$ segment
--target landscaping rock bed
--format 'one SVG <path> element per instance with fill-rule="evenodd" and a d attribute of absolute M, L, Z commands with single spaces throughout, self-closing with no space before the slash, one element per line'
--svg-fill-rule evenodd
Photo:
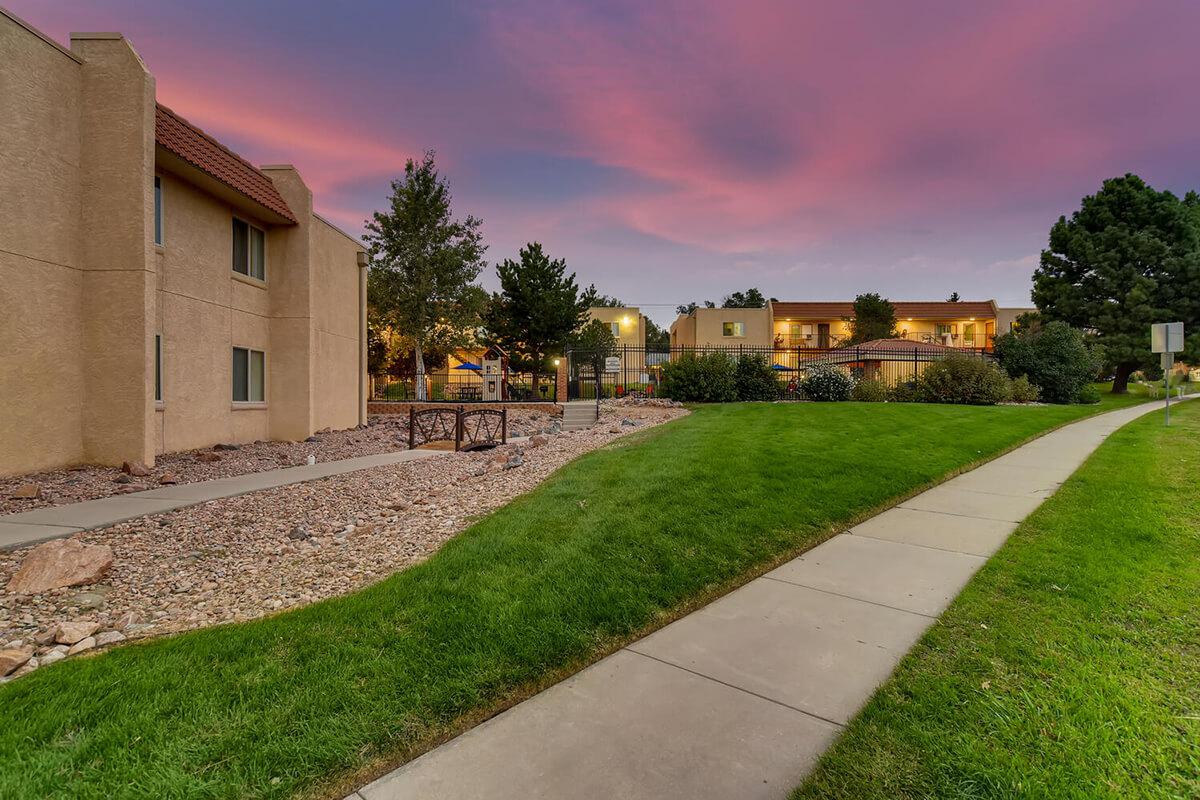
<path fill-rule="evenodd" d="M 181 484 L 302 465 L 312 456 L 318 463 L 408 449 L 408 416 L 383 414 L 371 416 L 368 426 L 335 431 L 325 430 L 305 441 L 293 442 L 262 441 L 237 445 L 220 445 L 216 447 L 159 455 L 153 468 L 133 464 L 128 472 L 116 467 L 84 466 L 0 479 L 0 515 L 78 502 L 153 488 L 165 484 Z M 509 437 L 518 437 L 551 430 L 555 419 L 547 410 L 510 409 L 508 415 Z"/>
<path fill-rule="evenodd" d="M 562 465 L 627 433 L 679 417 L 687 412 L 664 401 L 605 403 L 600 421 L 588 430 L 535 435 L 527 442 L 474 453 L 453 453 L 219 500 L 72 536 L 81 545 L 111 548 L 113 561 L 99 584 L 59 588 L 36 594 L 0 593 L 0 669 L 10 669 L 9 678 L 77 653 L 124 640 L 254 618 L 356 590 L 424 559 L 478 518 L 533 488 Z M 0 554 L 0 585 L 6 587 L 34 547 Z"/>

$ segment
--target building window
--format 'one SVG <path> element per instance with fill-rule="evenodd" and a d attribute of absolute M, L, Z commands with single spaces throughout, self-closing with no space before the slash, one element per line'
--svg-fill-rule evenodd
<path fill-rule="evenodd" d="M 232 398 L 234 402 L 264 402 L 265 354 L 261 351 L 244 348 L 234 347 L 232 351 Z"/>
<path fill-rule="evenodd" d="M 745 322 L 724 322 L 722 325 L 722 335 L 726 337 L 745 337 Z"/>
<path fill-rule="evenodd" d="M 232 222 L 232 267 L 233 271 L 246 276 L 265 281 L 265 231 L 235 217 Z"/>
<path fill-rule="evenodd" d="M 163 398 L 162 387 L 162 349 L 161 334 L 155 334 L 155 341 L 154 369 L 155 389 L 155 393 L 154 398 L 156 402 L 162 402 Z"/>
<path fill-rule="evenodd" d="M 163 243 L 163 222 L 162 189 L 160 177 L 155 176 L 154 181 L 154 243 L 160 245 Z"/>
<path fill-rule="evenodd" d="M 620 338 L 620 322 L 611 322 L 610 325 L 611 332 L 614 338 Z"/>

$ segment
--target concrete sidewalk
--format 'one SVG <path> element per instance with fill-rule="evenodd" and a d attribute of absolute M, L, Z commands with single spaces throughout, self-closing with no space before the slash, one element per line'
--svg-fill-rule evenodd
<path fill-rule="evenodd" d="M 437 455 L 446 451 L 417 449 L 365 456 L 323 463 L 258 472 L 200 482 L 172 485 L 150 490 L 77 503 L 43 508 L 27 512 L 0 516 L 0 550 L 6 550 L 113 524 L 146 515 L 165 512 L 209 501 L 379 466 L 396 464 Z"/>
<path fill-rule="evenodd" d="M 593 798 L 783 798 L 800 783 L 822 753 L 977 570 L 1028 514 L 1049 497 L 1114 429 L 1160 406 L 1146 404 L 1078 421 L 910 499 L 840 535 L 471 730 L 350 795 L 353 800 Z"/>

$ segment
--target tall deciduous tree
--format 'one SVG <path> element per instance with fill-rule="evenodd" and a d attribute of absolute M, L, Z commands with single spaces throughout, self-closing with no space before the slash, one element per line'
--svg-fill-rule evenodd
<path fill-rule="evenodd" d="M 1190 331 L 1185 359 L 1200 357 L 1200 336 L 1196 335 L 1200 317 L 1200 199 L 1192 192 L 1182 201 L 1170 192 L 1155 190 L 1134 174 L 1105 181 L 1097 194 L 1085 197 L 1070 219 L 1061 216 L 1050 230 L 1049 243 L 1034 274 L 1033 299 L 1045 320 L 1059 320 L 1094 333 L 1114 374 L 1113 393 L 1125 393 L 1131 372 L 1154 364 L 1150 346 L 1150 324 L 1182 320 Z"/>
<path fill-rule="evenodd" d="M 604 371 L 605 359 L 616 354 L 617 340 L 612 334 L 610 325 L 602 321 L 593 319 L 584 325 L 570 337 L 571 345 L 592 368 L 594 376 L 598 376 Z"/>
<path fill-rule="evenodd" d="M 588 306 L 581 300 L 574 273 L 566 274 L 566 262 L 562 259 L 552 259 L 544 252 L 541 244 L 533 241 L 520 250 L 519 261 L 507 259 L 496 266 L 502 290 L 493 296 L 485 317 L 485 326 L 491 337 L 508 351 L 510 362 L 529 368 L 533 375 L 532 388 L 536 393 L 539 372 L 543 370 L 548 355 L 563 348 L 570 335 L 582 322 Z"/>
<path fill-rule="evenodd" d="M 758 288 L 751 288 L 743 292 L 739 290 L 724 297 L 722 303 L 722 308 L 761 308 L 766 306 L 767 300 Z"/>
<path fill-rule="evenodd" d="M 590 284 L 580 295 L 580 299 L 585 308 L 598 307 L 623 307 L 624 303 L 617 298 L 602 294 L 598 292 L 594 284 Z"/>
<path fill-rule="evenodd" d="M 485 265 L 480 220 L 471 216 L 461 221 L 452 218 L 450 190 L 435 168 L 433 152 L 426 152 L 420 164 L 408 159 L 403 177 L 392 182 L 388 210 L 375 212 L 365 225 L 370 265 L 368 289 L 372 306 L 379 319 L 413 342 L 417 399 L 426 400 L 424 353 L 429 348 L 448 350 L 465 346 L 474 338 L 486 294 L 474 282 Z"/>
<path fill-rule="evenodd" d="M 897 333 L 897 320 L 894 306 L 890 301 L 875 293 L 858 294 L 853 304 L 853 316 L 847 319 L 851 330 L 849 343 L 853 344 L 880 339 L 894 338 Z"/>

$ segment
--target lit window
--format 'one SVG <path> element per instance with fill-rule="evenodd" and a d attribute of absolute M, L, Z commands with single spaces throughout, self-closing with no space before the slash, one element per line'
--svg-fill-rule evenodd
<path fill-rule="evenodd" d="M 620 322 L 611 322 L 610 325 L 611 332 L 615 339 L 620 337 Z"/>
<path fill-rule="evenodd" d="M 232 222 L 232 267 L 235 272 L 260 280 L 265 280 L 265 231 L 235 217 Z"/>
<path fill-rule="evenodd" d="M 161 245 L 163 242 L 163 223 L 162 190 L 161 181 L 160 177 L 155 176 L 154 181 L 154 243 Z"/>
<path fill-rule="evenodd" d="M 162 351 L 161 334 L 155 334 L 155 357 L 154 366 L 155 374 L 155 402 L 162 402 L 163 398 L 162 387 Z"/>
<path fill-rule="evenodd" d="M 723 330 L 723 336 L 728 337 L 745 337 L 745 324 L 742 322 L 725 322 L 722 324 Z"/>
<path fill-rule="evenodd" d="M 235 347 L 232 351 L 232 381 L 234 402 L 264 402 L 265 354 L 261 351 Z"/>

